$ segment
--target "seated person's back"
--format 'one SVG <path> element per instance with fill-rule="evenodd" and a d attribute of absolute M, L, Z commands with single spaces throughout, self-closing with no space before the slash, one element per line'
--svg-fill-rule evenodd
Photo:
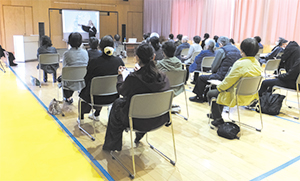
<path fill-rule="evenodd" d="M 88 51 L 89 60 L 97 58 L 102 55 L 102 52 L 98 50 L 98 48 L 99 40 L 95 37 L 90 37 L 89 39 L 89 43 L 90 49 Z"/>

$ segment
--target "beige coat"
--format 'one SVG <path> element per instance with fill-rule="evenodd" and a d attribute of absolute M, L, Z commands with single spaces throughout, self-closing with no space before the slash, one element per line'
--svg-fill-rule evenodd
<path fill-rule="evenodd" d="M 230 107 L 234 107 L 236 104 L 236 98 L 234 94 L 235 90 L 236 92 L 237 83 L 241 78 L 246 77 L 251 77 L 260 76 L 261 74 L 261 68 L 259 62 L 254 58 L 256 57 L 245 57 L 238 60 L 234 63 L 230 72 L 229 73 L 222 82 L 222 83 L 217 86 L 218 91 L 219 90 L 220 94 L 218 95 L 217 102 L 219 104 L 225 105 Z M 253 99 L 258 99 L 258 95 L 252 95 L 250 96 L 239 96 L 239 105 L 249 105 Z"/>

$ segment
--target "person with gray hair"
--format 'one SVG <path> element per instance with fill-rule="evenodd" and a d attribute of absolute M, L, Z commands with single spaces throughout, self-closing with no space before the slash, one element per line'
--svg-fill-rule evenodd
<path fill-rule="evenodd" d="M 214 60 L 212 64 L 212 70 L 211 68 L 212 74 L 210 75 L 203 75 L 199 76 L 196 82 L 196 84 L 193 90 L 193 92 L 197 95 L 193 97 L 190 97 L 190 101 L 202 103 L 206 100 L 206 95 L 204 91 L 207 84 L 209 84 L 208 81 L 213 79 L 222 81 L 230 68 L 235 62 L 237 60 L 241 58 L 241 55 L 239 49 L 238 49 L 230 43 L 229 38 L 224 36 L 220 36 L 218 40 L 219 46 L 220 44 L 220 49 L 216 51 L 216 55 Z"/>
<path fill-rule="evenodd" d="M 191 58 L 192 58 L 194 52 L 199 51 L 203 50 L 202 49 L 202 48 L 199 43 L 200 43 L 201 39 L 201 37 L 196 35 L 196 36 L 193 37 L 193 44 L 190 46 L 188 54 L 186 56 L 182 57 L 182 62 L 183 60 L 185 64 L 189 64 L 193 63 Z"/>
<path fill-rule="evenodd" d="M 189 70 L 190 73 L 194 72 L 196 70 L 201 70 L 201 66 L 203 58 L 206 57 L 214 57 L 215 55 L 214 46 L 215 48 L 215 41 L 212 39 L 207 39 L 205 42 L 205 50 L 202 50 L 195 58 L 194 62 L 190 65 Z M 199 75 L 199 73 L 197 72 L 194 73 L 194 78 L 193 82 L 190 83 L 195 84 L 197 79 L 198 79 Z M 204 71 L 208 71 L 210 69 L 204 69 Z"/>
<path fill-rule="evenodd" d="M 181 56 L 181 53 L 183 49 L 190 48 L 190 44 L 188 42 L 188 36 L 183 36 L 182 40 L 182 44 L 179 45 L 176 49 L 174 56 L 175 56 L 180 60 L 183 62 L 183 60 Z"/>

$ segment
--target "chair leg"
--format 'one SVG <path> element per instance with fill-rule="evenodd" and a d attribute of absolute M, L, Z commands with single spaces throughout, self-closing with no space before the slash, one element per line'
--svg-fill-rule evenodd
<path fill-rule="evenodd" d="M 41 89 L 41 84 L 42 82 L 40 74 L 41 68 L 39 64 L 38 74 L 38 78 L 40 82 L 39 88 L 40 87 Z"/>
<path fill-rule="evenodd" d="M 185 97 L 186 105 L 187 113 L 187 117 L 184 116 L 178 113 L 174 113 L 177 115 L 183 118 L 187 121 L 188 121 L 189 116 L 188 105 L 186 92 L 184 89 Z"/>
<path fill-rule="evenodd" d="M 80 99 L 79 98 L 78 105 L 78 114 L 79 112 L 77 120 L 79 130 L 81 131 L 89 137 L 90 137 L 92 141 L 95 141 L 95 138 L 85 130 L 81 127 L 81 104 L 82 100 Z"/>
<path fill-rule="evenodd" d="M 148 134 L 146 134 L 146 140 L 151 149 L 153 150 L 161 156 L 168 161 L 169 161 L 174 167 L 177 161 L 176 149 L 175 142 L 174 132 L 172 120 L 169 121 L 172 123 L 171 126 L 173 141 L 173 145 L 174 151 L 175 161 L 170 158 L 163 153 L 152 145 L 148 140 Z M 170 118 L 171 120 L 171 116 L 170 114 Z"/>
<path fill-rule="evenodd" d="M 2 62 L 0 62 L 0 64 L 2 68 L 0 68 L 5 74 L 6 72 L 4 66 L 3 67 Z"/>

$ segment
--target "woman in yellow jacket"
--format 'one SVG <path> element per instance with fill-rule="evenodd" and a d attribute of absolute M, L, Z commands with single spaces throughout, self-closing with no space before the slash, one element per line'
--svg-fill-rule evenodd
<path fill-rule="evenodd" d="M 225 122 L 222 118 L 222 113 L 224 105 L 231 107 L 234 107 L 236 104 L 236 99 L 234 93 L 236 89 L 239 80 L 244 77 L 253 77 L 261 75 L 261 68 L 259 63 L 255 56 L 258 52 L 259 48 L 257 41 L 253 38 L 248 38 L 243 40 L 240 46 L 242 58 L 236 61 L 233 65 L 229 73 L 221 83 L 217 87 L 217 89 L 211 90 L 206 94 L 210 103 L 211 97 L 217 97 L 217 101 L 212 103 L 212 117 L 214 120 L 211 124 L 217 127 Z M 249 105 L 253 99 L 258 99 L 257 94 L 252 96 L 239 96 L 239 104 L 245 105 Z"/>

